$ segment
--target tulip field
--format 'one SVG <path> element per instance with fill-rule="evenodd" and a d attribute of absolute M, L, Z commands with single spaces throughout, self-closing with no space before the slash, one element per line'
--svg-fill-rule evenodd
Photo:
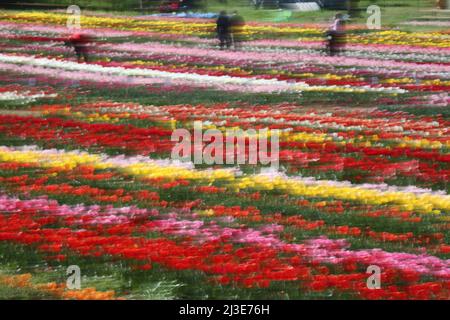
<path fill-rule="evenodd" d="M 214 20 L 193 18 L 135 17 L 104 14 L 82 16 L 82 32 L 95 38 L 88 63 L 78 63 L 74 51 L 62 41 L 68 35 L 65 12 L 0 11 L 0 299 L 437 299 L 450 300 L 450 34 L 447 28 L 409 30 L 393 29 L 369 30 L 363 25 L 349 25 L 345 55 L 327 56 L 323 49 L 327 24 L 250 22 L 245 26 L 245 41 L 241 50 L 219 50 L 214 34 Z M 195 164 L 171 159 L 173 130 L 181 128 L 193 130 L 193 121 L 202 121 L 204 129 L 279 129 L 279 170 L 259 165 Z M 80 268 L 81 288 L 67 288 L 67 267 L 76 265 Z M 368 267 L 375 265 L 381 269 L 379 289 L 368 286 Z"/>

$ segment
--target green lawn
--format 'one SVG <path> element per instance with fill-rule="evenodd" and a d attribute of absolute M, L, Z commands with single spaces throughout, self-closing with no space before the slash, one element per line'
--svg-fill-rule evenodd
<path fill-rule="evenodd" d="M 217 12 L 224 9 L 229 11 L 236 9 L 242 14 L 247 21 L 287 22 L 306 23 L 314 22 L 318 23 L 330 21 L 337 11 L 325 10 L 310 12 L 291 12 L 287 10 L 255 10 L 253 7 L 249 6 L 247 1 L 239 0 L 228 0 L 228 4 L 222 4 L 216 0 L 208 0 L 207 12 Z M 423 10 L 436 8 L 435 1 L 427 0 L 362 0 L 359 2 L 360 16 L 352 20 L 356 23 L 366 23 L 368 15 L 366 12 L 367 7 L 373 4 L 380 6 L 381 10 L 381 22 L 383 27 L 391 28 L 395 27 L 402 22 L 415 19 L 425 15 L 431 15 Z"/>

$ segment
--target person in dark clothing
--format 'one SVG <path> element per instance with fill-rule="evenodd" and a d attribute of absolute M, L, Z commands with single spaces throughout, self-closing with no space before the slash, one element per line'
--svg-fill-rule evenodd
<path fill-rule="evenodd" d="M 335 17 L 333 23 L 330 27 L 326 34 L 327 38 L 327 50 L 329 55 L 332 56 L 339 55 L 337 54 L 342 53 L 345 46 L 345 24 L 344 17 L 339 12 Z"/>
<path fill-rule="evenodd" d="M 230 18 L 231 32 L 233 45 L 235 49 L 239 49 L 242 47 L 242 43 L 244 39 L 244 31 L 245 21 L 243 17 L 235 10 Z"/>
<path fill-rule="evenodd" d="M 72 46 L 73 47 L 78 60 L 80 63 L 83 59 L 85 63 L 89 61 L 89 45 L 92 40 L 89 36 L 81 34 L 82 33 L 76 33 L 69 37 L 69 39 L 64 43 L 68 46 Z"/>
<path fill-rule="evenodd" d="M 264 1 L 265 0 L 252 0 L 252 1 L 254 5 L 255 9 L 261 9 L 263 7 Z"/>
<path fill-rule="evenodd" d="M 227 15 L 226 11 L 221 11 L 218 18 L 216 22 L 216 29 L 218 37 L 220 43 L 220 47 L 222 50 L 225 46 L 229 49 L 231 45 L 230 28 L 230 19 Z"/>

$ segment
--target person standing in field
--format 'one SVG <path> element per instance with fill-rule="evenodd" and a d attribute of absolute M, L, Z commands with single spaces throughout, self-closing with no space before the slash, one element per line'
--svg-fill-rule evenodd
<path fill-rule="evenodd" d="M 239 49 L 242 47 L 242 43 L 244 39 L 244 30 L 245 22 L 244 18 L 240 15 L 239 14 L 237 10 L 235 10 L 230 18 L 231 32 L 232 39 L 233 45 L 235 49 Z"/>
<path fill-rule="evenodd" d="M 230 29 L 230 19 L 227 15 L 226 11 L 221 11 L 216 22 L 216 28 L 217 34 L 220 44 L 220 49 L 224 49 L 224 47 L 230 48 L 231 44 Z"/>
<path fill-rule="evenodd" d="M 345 22 L 342 14 L 339 13 L 335 15 L 333 23 L 330 27 L 326 34 L 327 38 L 327 49 L 329 56 L 333 56 L 337 55 L 342 52 L 345 46 Z"/>

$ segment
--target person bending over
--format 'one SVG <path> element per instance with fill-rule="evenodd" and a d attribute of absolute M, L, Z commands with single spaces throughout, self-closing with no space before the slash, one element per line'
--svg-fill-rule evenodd
<path fill-rule="evenodd" d="M 89 36 L 81 34 L 82 33 L 76 33 L 69 37 L 69 39 L 64 43 L 68 46 L 70 46 L 74 48 L 75 53 L 77 57 L 78 62 L 82 62 L 83 59 L 85 63 L 86 62 L 89 62 L 89 45 L 92 41 L 92 40 Z"/>

